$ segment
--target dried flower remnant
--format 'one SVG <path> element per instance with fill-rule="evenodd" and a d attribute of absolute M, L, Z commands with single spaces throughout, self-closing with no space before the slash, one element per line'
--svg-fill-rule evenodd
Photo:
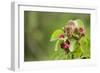
<path fill-rule="evenodd" d="M 74 32 L 77 28 L 77 23 L 73 20 L 72 20 L 68 21 L 69 22 L 65 25 L 64 29 L 64 32 L 67 34 L 68 38 L 71 38 Z"/>

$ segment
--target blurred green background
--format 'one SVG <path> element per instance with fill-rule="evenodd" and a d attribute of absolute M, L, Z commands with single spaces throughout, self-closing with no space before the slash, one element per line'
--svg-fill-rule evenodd
<path fill-rule="evenodd" d="M 60 50 L 57 52 L 54 51 L 54 48 L 55 42 L 50 42 L 50 38 L 52 33 L 57 29 L 60 29 L 65 26 L 66 23 L 70 20 L 80 19 L 84 22 L 86 30 L 87 30 L 88 37 L 90 38 L 90 14 L 86 14 L 74 13 L 68 13 L 52 12 L 41 12 L 37 11 L 39 12 L 35 11 L 24 11 L 24 61 L 36 61 L 51 60 L 64 60 L 65 58 L 64 59 L 64 54 L 62 50 Z M 89 42 L 90 44 L 90 41 Z M 90 47 L 89 48 L 90 50 Z"/>

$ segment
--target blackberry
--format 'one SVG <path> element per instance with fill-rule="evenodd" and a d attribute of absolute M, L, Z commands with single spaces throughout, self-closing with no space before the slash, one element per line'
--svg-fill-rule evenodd
<path fill-rule="evenodd" d="M 61 43 L 60 45 L 63 50 L 67 53 L 69 52 L 70 43 L 67 39 L 66 41 Z"/>
<path fill-rule="evenodd" d="M 64 35 L 62 34 L 58 37 L 60 38 L 64 38 Z"/>

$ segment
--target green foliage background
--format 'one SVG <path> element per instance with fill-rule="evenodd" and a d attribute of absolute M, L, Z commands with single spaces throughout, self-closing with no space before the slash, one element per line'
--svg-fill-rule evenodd
<path fill-rule="evenodd" d="M 82 42 L 82 48 L 84 49 L 83 52 L 84 50 L 83 56 L 88 56 L 89 59 L 90 57 L 90 14 L 73 13 L 67 13 L 51 12 L 45 12 L 29 11 L 24 11 L 24 61 L 35 61 L 52 60 L 66 60 L 67 58 L 69 59 L 73 59 L 69 57 L 71 57 L 71 55 L 65 55 L 63 50 L 61 49 L 60 49 L 56 52 L 54 51 L 54 47 L 56 42 L 50 42 L 51 35 L 56 29 L 60 29 L 65 26 L 66 23 L 70 20 L 80 19 L 84 22 L 86 30 L 86 34 L 87 40 L 84 41 L 86 42 Z M 75 57 L 80 56 L 80 50 L 77 50 L 77 52 L 75 52 Z"/>

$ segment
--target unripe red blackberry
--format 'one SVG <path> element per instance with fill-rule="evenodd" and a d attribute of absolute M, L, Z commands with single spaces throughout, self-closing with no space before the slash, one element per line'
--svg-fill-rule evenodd
<path fill-rule="evenodd" d="M 60 45 L 61 47 L 65 52 L 66 53 L 70 52 L 69 51 L 70 43 L 67 39 L 64 43 L 63 41 Z"/>
<path fill-rule="evenodd" d="M 68 43 L 64 42 L 60 44 L 61 48 L 64 49 L 68 49 L 70 45 Z"/>
<path fill-rule="evenodd" d="M 80 33 L 84 32 L 84 28 L 80 27 L 79 30 Z"/>
<path fill-rule="evenodd" d="M 69 44 L 65 42 L 64 43 L 64 49 L 68 49 L 69 48 Z"/>
<path fill-rule="evenodd" d="M 80 36 L 85 36 L 85 31 L 84 27 L 80 27 L 79 30 Z"/>
<path fill-rule="evenodd" d="M 58 37 L 60 38 L 64 38 L 64 34 L 62 34 Z"/>

